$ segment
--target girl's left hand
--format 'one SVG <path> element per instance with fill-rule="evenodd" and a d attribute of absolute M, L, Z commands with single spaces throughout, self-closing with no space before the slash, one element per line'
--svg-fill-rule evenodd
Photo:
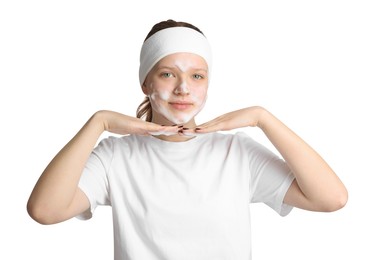
<path fill-rule="evenodd" d="M 263 112 L 266 111 L 264 108 L 257 106 L 253 106 L 227 113 L 216 118 L 212 120 L 197 126 L 193 129 L 184 129 L 182 134 L 188 135 L 186 134 L 192 135 L 192 133 L 200 134 L 221 131 L 226 131 L 239 128 L 246 127 L 252 127 L 259 126 L 259 120 Z"/>
<path fill-rule="evenodd" d="M 323 158 L 304 141 L 290 129 L 268 111 L 264 108 L 255 106 L 242 109 L 231 112 L 218 117 L 210 121 L 200 125 L 193 129 L 182 129 L 180 133 L 187 135 L 195 135 L 213 132 L 230 130 L 243 127 L 259 127 L 264 133 L 269 140 L 275 147 L 289 167 L 294 175 L 295 179 L 284 197 L 284 203 L 307 210 L 318 211 L 331 211 L 338 210 L 346 204 L 348 196 L 345 186 Z"/>

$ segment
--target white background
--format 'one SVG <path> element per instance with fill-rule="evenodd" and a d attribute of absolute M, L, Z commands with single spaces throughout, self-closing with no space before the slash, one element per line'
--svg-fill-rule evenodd
<path fill-rule="evenodd" d="M 0 259 L 113 259 L 113 244 L 110 209 L 106 207 L 97 209 L 94 218 L 88 221 L 71 220 L 57 225 L 43 226 L 33 221 L 26 213 L 27 199 L 40 174 L 52 158 L 94 112 L 101 109 L 108 109 L 132 115 L 143 98 L 138 81 L 138 62 L 141 43 L 153 24 L 169 18 L 193 23 L 203 31 L 213 47 L 214 63 L 208 102 L 198 119 L 199 123 L 235 109 L 253 105 L 263 105 L 311 144 L 329 163 L 345 183 L 349 191 L 349 201 L 345 209 L 332 213 L 315 213 L 296 209 L 283 219 L 265 205 L 252 205 L 253 256 L 255 260 L 280 259 L 371 259 L 369 235 L 371 231 L 370 194 L 370 124 L 371 50 L 371 8 L 367 1 L 331 1 L 327 0 L 301 1 L 203 1 L 199 0 L 169 1 L 45 1 L 8 1 L 0 2 L 0 136 L 1 168 Z M 267 146 L 272 147 L 258 129 L 242 129 Z"/>

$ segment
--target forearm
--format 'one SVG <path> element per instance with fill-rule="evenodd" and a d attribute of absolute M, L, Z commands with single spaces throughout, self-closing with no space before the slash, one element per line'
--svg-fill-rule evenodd
<path fill-rule="evenodd" d="M 48 212 L 51 214 L 58 212 L 65 212 L 72 202 L 76 192 L 78 184 L 80 178 L 85 164 L 99 137 L 104 130 L 104 125 L 99 115 L 95 114 L 70 141 L 61 150 L 48 165 L 37 182 L 28 202 L 28 210 L 37 215 L 41 212 Z"/>
<path fill-rule="evenodd" d="M 262 110 L 258 125 L 285 160 L 295 176 L 299 187 L 307 202 L 308 208 L 315 210 L 319 210 L 324 211 L 333 207 L 338 207 L 334 204 L 342 203 L 347 199 L 342 197 L 347 196 L 345 187 L 335 173 L 320 155 L 298 136 L 268 111 Z M 294 200 L 295 198 L 290 198 Z"/>

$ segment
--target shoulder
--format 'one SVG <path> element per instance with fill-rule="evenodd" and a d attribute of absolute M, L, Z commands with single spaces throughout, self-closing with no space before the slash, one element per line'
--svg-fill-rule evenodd
<path fill-rule="evenodd" d="M 124 136 L 109 136 L 104 138 L 99 141 L 98 146 L 113 147 L 111 146 L 122 145 L 129 145 L 140 141 L 140 138 L 138 138 L 134 135 L 126 135 Z"/>
<path fill-rule="evenodd" d="M 131 142 L 132 142 L 132 136 L 129 135 L 127 136 L 118 137 L 114 136 L 109 136 L 104 138 L 100 140 L 94 150 L 95 153 L 103 153 L 101 152 L 108 153 L 114 153 L 115 150 L 125 149 L 125 147 L 129 147 Z"/>
<path fill-rule="evenodd" d="M 126 152 L 135 149 L 141 149 L 141 147 L 151 145 L 153 139 L 147 137 L 149 136 L 131 135 L 126 135 L 124 136 L 109 136 L 101 140 L 96 147 L 95 150 L 103 150 L 107 152 L 118 153 L 122 152 Z"/>

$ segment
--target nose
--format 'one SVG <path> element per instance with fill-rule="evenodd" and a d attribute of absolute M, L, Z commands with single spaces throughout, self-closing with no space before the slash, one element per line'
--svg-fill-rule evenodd
<path fill-rule="evenodd" d="M 185 81 L 187 80 L 181 80 L 177 85 L 177 86 L 174 90 L 174 94 L 179 95 L 188 95 L 190 93 L 187 82 Z"/>

